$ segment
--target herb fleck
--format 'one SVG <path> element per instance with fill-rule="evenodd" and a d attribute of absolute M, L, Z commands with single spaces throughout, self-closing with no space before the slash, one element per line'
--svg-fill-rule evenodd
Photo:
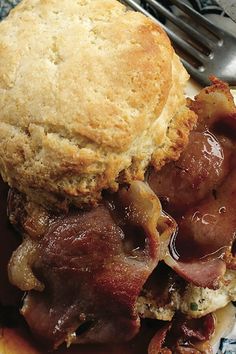
<path fill-rule="evenodd" d="M 197 311 L 198 309 L 198 307 L 197 303 L 193 302 L 191 304 L 190 302 L 190 307 L 191 311 Z"/>

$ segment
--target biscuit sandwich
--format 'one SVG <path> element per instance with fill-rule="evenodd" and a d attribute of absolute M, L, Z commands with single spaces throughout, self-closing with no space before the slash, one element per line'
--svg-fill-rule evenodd
<path fill-rule="evenodd" d="M 183 287 L 187 299 L 200 290 L 185 287 L 190 283 L 198 289 L 219 289 L 224 276 L 234 281 L 234 273 L 226 276 L 225 261 L 210 260 L 207 264 L 216 276 L 208 275 L 208 281 L 190 274 L 183 262 L 177 262 L 169 252 L 177 231 L 176 220 L 163 211 L 159 197 L 165 196 L 157 186 L 163 186 L 161 170 L 165 174 L 165 164 L 178 160 L 189 140 L 190 132 L 195 126 L 200 104 L 187 103 L 184 92 L 188 76 L 164 31 L 143 15 L 129 10 L 117 0 L 23 0 L 0 25 L 0 170 L 3 180 L 9 185 L 8 206 L 9 220 L 22 237 L 21 244 L 10 259 L 8 273 L 10 282 L 26 293 L 20 310 L 36 340 L 47 348 L 55 349 L 63 343 L 104 343 L 129 341 L 138 334 L 143 317 L 169 321 L 180 311 L 184 316 L 201 317 L 215 310 L 203 311 L 197 315 L 180 305 Z M 171 294 L 170 278 L 179 285 L 179 278 L 184 279 L 183 284 L 161 306 L 152 284 L 164 268 L 160 281 L 168 279 L 165 289 Z M 201 342 L 209 339 L 213 325 L 208 325 L 206 333 L 196 338 Z M 226 86 L 219 92 L 231 102 Z M 181 325 L 189 326 L 185 317 L 178 320 Z M 227 296 L 224 306 L 234 297 Z M 215 81 L 215 91 L 221 85 Z M 227 246 L 234 241 L 229 236 Z M 165 333 L 172 331 L 170 324 Z M 211 317 L 207 323 L 213 324 Z"/>

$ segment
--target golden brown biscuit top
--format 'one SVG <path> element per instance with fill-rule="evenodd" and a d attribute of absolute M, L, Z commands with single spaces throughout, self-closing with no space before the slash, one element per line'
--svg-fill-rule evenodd
<path fill-rule="evenodd" d="M 127 148 L 131 142 L 160 112 L 164 104 L 170 86 L 172 50 L 168 39 L 161 29 L 155 26 L 140 14 L 126 11 L 125 7 L 116 1 L 110 0 L 71 1 L 65 0 L 56 1 L 50 0 L 44 1 L 26 0 L 11 14 L 10 18 L 1 25 L 0 50 L 0 81 L 1 93 L 12 91 L 6 95 L 7 112 L 1 114 L 2 120 L 27 129 L 30 124 L 42 125 L 50 132 L 61 135 L 88 139 L 93 143 L 123 149 Z"/>
<path fill-rule="evenodd" d="M 130 168 L 134 160 L 139 159 L 143 151 L 142 142 L 134 149 L 134 142 L 150 128 L 162 111 L 168 97 L 172 84 L 173 49 L 164 31 L 141 14 L 129 11 L 116 0 L 23 0 L 0 25 L 0 169 L 4 178 L 11 185 L 28 194 L 52 194 L 50 198 L 77 198 L 82 201 L 96 200 L 104 187 L 114 189 L 120 172 Z M 153 148 L 148 152 L 150 161 Z M 136 172 L 130 175 L 135 178 Z"/>

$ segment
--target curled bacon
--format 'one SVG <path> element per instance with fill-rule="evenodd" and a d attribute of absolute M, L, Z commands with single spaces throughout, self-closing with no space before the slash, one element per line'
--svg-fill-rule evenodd
<path fill-rule="evenodd" d="M 199 260 L 188 262 L 175 261 L 173 257 L 169 255 L 165 257 L 164 262 L 169 266 L 184 279 L 200 287 L 206 288 L 217 289 L 219 286 L 219 281 L 225 273 L 226 269 L 226 265 L 224 261 L 220 259 Z"/>
<path fill-rule="evenodd" d="M 156 226 L 160 217 L 162 221 L 162 227 L 166 226 L 164 222 L 159 200 L 148 186 L 142 182 L 133 182 L 129 188 L 123 188 L 113 200 L 89 211 L 71 211 L 68 215 L 52 216 L 48 215 L 46 231 L 37 238 L 34 231 L 31 237 L 26 238 L 22 247 L 27 251 L 27 246 L 30 252 L 23 252 L 19 248 L 14 254 L 9 267 L 12 281 L 23 289 L 27 289 L 26 273 L 35 275 L 45 287 L 42 292 L 31 290 L 26 297 L 22 312 L 35 336 L 49 346 L 57 347 L 62 341 L 73 342 L 97 342 L 122 341 L 131 339 L 138 331 L 140 326 L 140 321 L 136 307 L 137 298 L 145 282 L 159 261 L 160 247 L 159 235 Z M 30 208 L 25 206 L 29 216 L 23 219 L 25 225 L 29 225 L 29 220 L 35 224 L 32 219 L 35 210 L 30 213 Z M 16 273 L 17 265 L 23 261 L 22 268 L 27 264 L 24 275 L 20 277 Z M 37 257 L 31 262 L 30 254 L 33 250 L 37 251 Z M 32 288 L 32 280 L 28 289 Z M 117 203 L 123 207 L 118 208 Z M 32 229 L 38 230 L 38 226 Z"/>

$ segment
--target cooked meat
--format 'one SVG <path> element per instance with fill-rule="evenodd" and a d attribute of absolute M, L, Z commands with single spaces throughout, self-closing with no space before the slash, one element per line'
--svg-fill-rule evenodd
<path fill-rule="evenodd" d="M 131 339 L 139 330 L 140 322 L 136 306 L 137 298 L 145 282 L 159 261 L 159 235 L 156 228 L 161 212 L 160 204 L 154 193 L 143 182 L 134 182 L 128 190 L 123 189 L 118 196 L 119 201 L 124 207 L 129 206 L 124 216 L 116 212 L 116 202 L 105 204 L 86 212 L 71 211 L 69 215 L 52 218 L 45 233 L 34 238 L 27 236 L 23 242 L 24 252 L 19 249 L 13 256 L 9 267 L 10 279 L 24 290 L 28 285 L 28 280 L 33 275 L 39 284 L 35 281 L 31 281 L 31 287 L 41 291 L 31 290 L 25 299 L 22 312 L 37 339 L 41 339 L 50 346 L 56 347 L 65 340 L 69 343 L 73 341 L 84 342 L 99 342 L 122 341 Z M 29 211 L 29 206 L 23 199 L 23 206 L 15 209 Z M 9 204 L 11 219 L 20 221 L 14 213 Z M 10 199 L 15 207 L 14 200 L 19 199 L 19 195 L 13 195 Z M 32 221 L 32 217 L 37 214 L 34 209 L 27 219 Z M 30 223 L 22 217 L 23 223 L 20 228 Z M 20 263 L 27 266 L 23 273 Z M 21 271 L 17 274 L 17 265 Z M 126 230 L 133 231 L 131 235 Z M 32 248 L 34 253 L 32 258 Z"/>
<path fill-rule="evenodd" d="M 160 263 L 155 271 L 153 272 L 144 286 L 137 302 L 138 311 L 141 317 L 167 321 L 171 321 L 176 311 L 178 311 L 192 318 L 199 318 L 226 306 L 230 301 L 236 301 L 236 271 L 227 269 L 224 275 L 219 281 L 219 285 L 218 289 L 204 288 L 185 281 L 170 268 Z"/>
<path fill-rule="evenodd" d="M 139 331 L 141 317 L 172 321 L 155 336 L 149 347 L 149 353 L 211 353 L 211 348 L 208 341 L 215 325 L 209 313 L 236 299 L 236 292 L 232 290 L 236 279 L 235 272 L 226 268 L 235 269 L 235 249 L 236 219 L 232 210 L 236 209 L 235 162 L 235 138 L 229 131 L 227 127 L 234 131 L 234 111 L 231 115 L 229 110 L 233 107 L 232 98 L 225 86 L 215 81 L 213 88 L 203 90 L 194 103 L 190 103 L 200 115 L 200 123 L 190 137 L 190 143 L 178 162 L 169 164 L 159 172 L 152 172 L 148 180 L 155 191 L 162 199 L 169 216 L 162 210 L 159 200 L 149 187 L 144 182 L 133 182 L 130 186 L 122 187 L 116 195 L 104 195 L 103 202 L 95 209 L 84 211 L 72 208 L 68 214 L 55 214 L 29 201 L 15 190 L 11 192 L 9 198 L 9 219 L 24 236 L 22 244 L 12 256 L 9 266 L 10 281 L 28 293 L 25 298 L 22 313 L 36 337 L 50 347 L 56 347 L 63 342 L 74 343 L 120 341 L 129 340 Z M 217 106 L 223 102 L 224 106 L 216 118 Z M 215 109 L 209 113 L 209 101 Z M 168 272 L 163 275 L 160 271 L 162 266 Z M 219 123 L 223 127 L 219 133 Z M 211 298 L 217 299 L 213 305 Z M 205 121 L 203 111 L 207 115 Z M 189 320 L 189 316 L 196 320 Z"/>
<path fill-rule="evenodd" d="M 234 242 L 231 248 L 229 247 L 225 253 L 224 256 L 224 260 L 226 264 L 228 269 L 236 270 L 236 259 L 235 248 L 236 244 L 234 239 Z"/>
<path fill-rule="evenodd" d="M 155 335 L 152 339 L 149 345 L 148 350 L 148 354 L 153 354 L 157 353 L 164 354 L 171 354 L 172 352 L 167 348 L 162 348 L 166 338 L 167 334 L 171 327 L 171 323 L 167 323 L 169 324 L 164 325 Z"/>
<path fill-rule="evenodd" d="M 217 138 L 209 131 L 201 132 L 194 131 L 190 133 L 189 143 L 186 150 L 182 153 L 179 160 L 166 165 L 158 174 L 154 171 L 150 174 L 149 183 L 151 187 L 159 197 L 164 199 L 166 210 L 174 216 L 182 215 L 186 211 L 193 205 L 202 199 L 218 186 L 229 172 L 230 168 L 230 163 L 231 151 L 225 147 L 221 145 Z"/>
<path fill-rule="evenodd" d="M 189 144 L 177 162 L 172 162 L 157 173 L 153 171 L 149 177 L 149 182 L 154 191 L 163 201 L 164 208 L 174 217 L 178 225 L 178 233 L 171 238 L 170 253 L 164 258 L 165 262 L 177 272 L 180 276 L 198 286 L 211 288 L 213 289 L 219 286 L 219 282 L 225 272 L 227 266 L 233 268 L 235 261 L 231 250 L 236 234 L 236 217 L 234 211 L 236 207 L 236 186 L 235 182 L 236 172 L 236 164 L 235 155 L 236 149 L 235 138 L 231 132 L 236 128 L 233 123 L 236 115 L 236 110 L 232 96 L 226 84 L 214 80 L 214 85 L 203 90 L 190 105 L 199 115 L 199 122 L 195 130 L 191 134 Z M 225 127 L 231 126 L 230 130 Z"/>
<path fill-rule="evenodd" d="M 236 108 L 233 97 L 229 89 L 229 85 L 221 81 L 216 78 L 212 77 L 211 79 L 213 84 L 212 85 L 201 90 L 194 100 L 189 100 L 189 107 L 194 110 L 197 114 L 198 118 L 198 131 L 204 131 L 209 128 L 212 129 L 219 122 L 227 122 L 228 126 L 229 126 L 235 130 L 236 128 L 235 124 L 232 122 L 235 122 Z"/>
<path fill-rule="evenodd" d="M 220 185 L 232 168 L 236 167 L 235 160 L 235 141 L 236 133 L 233 137 L 232 130 L 236 131 L 236 125 L 234 125 L 236 114 L 236 109 L 233 98 L 230 92 L 228 85 L 217 80 L 214 80 L 214 84 L 202 90 L 196 97 L 194 101 L 189 101 L 189 105 L 198 114 L 198 122 L 195 130 L 190 133 L 189 143 L 186 149 L 182 153 L 178 161 L 170 163 L 164 167 L 158 173 L 153 170 L 149 176 L 148 181 L 151 187 L 158 196 L 163 199 L 165 210 L 174 216 L 181 216 L 184 212 L 204 198 L 213 191 Z M 231 126 L 231 130 L 226 128 Z"/>
<path fill-rule="evenodd" d="M 182 293 L 175 293 L 172 297 L 172 301 L 179 305 L 178 309 L 183 313 L 191 317 L 199 318 L 216 310 L 225 306 L 232 301 L 236 301 L 236 272 L 231 270 L 227 270 L 224 276 L 221 280 L 219 288 L 215 290 L 207 288 L 198 287 L 190 283 L 187 285 Z"/>
<path fill-rule="evenodd" d="M 201 287 L 205 288 L 207 287 L 213 289 L 217 289 L 219 286 L 219 282 L 225 273 L 226 269 L 226 265 L 224 261 L 220 259 L 215 258 L 208 260 L 200 260 L 187 262 L 175 261 L 172 256 L 167 256 L 164 260 L 166 264 L 170 266 L 177 273 L 183 278 L 189 282 Z"/>
<path fill-rule="evenodd" d="M 196 354 L 201 353 L 210 354 L 211 352 L 207 350 L 207 346 L 210 350 L 210 346 L 207 342 L 211 337 L 214 331 L 215 326 L 214 323 L 214 319 L 211 314 L 201 318 L 202 319 L 190 319 L 180 314 L 177 314 L 171 323 L 163 326 L 155 335 L 150 342 L 148 350 L 148 354 L 152 354 L 159 353 L 164 354 L 166 353 L 171 354 L 171 351 L 168 352 L 168 348 L 172 349 L 174 353 L 182 354 L 187 353 L 192 354 Z M 203 351 L 198 350 L 198 347 L 203 341 L 204 343 L 205 350 Z"/>
<path fill-rule="evenodd" d="M 128 340 L 136 334 L 139 328 L 139 320 L 134 308 L 135 301 L 142 285 L 154 265 L 151 259 L 132 259 L 124 251 L 123 241 L 125 236 L 121 229 L 113 221 L 108 210 L 102 206 L 82 215 L 73 215 L 63 220 L 59 220 L 52 226 L 41 240 L 39 247 L 39 256 L 34 265 L 35 272 L 45 285 L 45 291 L 41 293 L 31 293 L 27 297 L 22 311 L 31 328 L 38 338 L 42 337 L 54 342 L 56 346 L 65 339 L 71 329 L 78 331 L 86 326 L 91 329 L 86 333 L 81 335 L 80 341 L 97 342 L 108 342 L 114 340 Z M 53 309 L 52 313 L 48 317 L 49 309 Z"/>
<path fill-rule="evenodd" d="M 179 222 L 179 235 L 176 239 L 176 251 L 182 259 L 195 258 L 199 258 L 215 254 L 214 257 L 218 251 L 218 256 L 226 251 L 226 249 L 234 242 L 236 227 L 236 216 L 235 212 L 236 206 L 236 170 L 233 170 L 218 189 L 214 195 L 210 195 L 188 211 Z"/>
<path fill-rule="evenodd" d="M 171 321 L 176 311 L 179 307 L 179 299 L 176 295 L 173 299 L 174 294 L 182 294 L 186 287 L 186 282 L 181 278 L 170 268 L 163 262 L 160 262 L 156 268 L 152 273 L 145 284 L 138 298 L 137 304 L 137 308 L 139 313 L 142 318 L 147 318 L 156 319 L 164 321 Z"/>

